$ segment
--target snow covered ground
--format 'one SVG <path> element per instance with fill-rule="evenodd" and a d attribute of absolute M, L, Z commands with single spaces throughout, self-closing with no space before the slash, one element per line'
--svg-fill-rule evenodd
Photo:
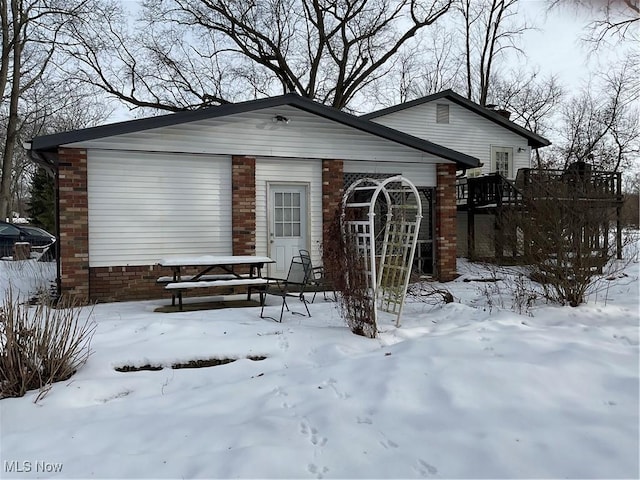
<path fill-rule="evenodd" d="M 446 285 L 457 301 L 446 305 L 434 305 L 413 299 L 406 305 L 401 328 L 395 328 L 391 319 L 382 320 L 380 338 L 373 340 L 353 335 L 343 323 L 332 303 L 315 300 L 311 318 L 286 315 L 282 324 L 259 318 L 258 307 L 175 313 L 154 313 L 167 300 L 96 305 L 91 314 L 98 325 L 89 362 L 70 380 L 56 384 L 46 397 L 34 404 L 36 393 L 0 401 L 0 457 L 2 478 L 598 478 L 639 478 L 639 293 L 637 254 L 634 261 L 579 308 L 537 304 L 520 315 L 510 310 L 513 299 L 504 284 L 464 281 L 492 275 L 481 267 L 460 261 L 461 278 Z M 43 284 L 54 268 L 34 262 L 0 262 L 0 293 L 10 282 L 25 294 Z M 171 369 L 173 363 L 212 358 L 238 358 L 234 363 L 198 369 Z M 164 366 L 158 371 L 118 372 L 116 366 Z M 276 299 L 269 299 L 273 313 L 279 312 Z"/>

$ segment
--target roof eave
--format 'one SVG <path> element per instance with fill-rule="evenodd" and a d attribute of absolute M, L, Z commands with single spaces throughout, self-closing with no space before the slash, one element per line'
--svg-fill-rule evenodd
<path fill-rule="evenodd" d="M 400 104 L 361 116 L 364 119 L 370 120 L 394 113 L 443 98 L 445 98 L 486 118 L 499 124 L 505 128 L 526 138 L 529 146 L 535 149 L 551 145 L 549 140 L 511 121 L 499 114 L 479 105 L 456 93 L 453 90 L 450 89 L 404 103 Z"/>
<path fill-rule="evenodd" d="M 227 104 L 195 110 L 174 113 L 153 117 L 130 120 L 99 126 L 36 137 L 31 140 L 31 149 L 39 151 L 51 151 L 62 145 L 118 135 L 168 126 L 237 113 L 275 106 L 288 103 L 282 99 L 295 94 L 287 94 L 279 96 L 231 104 Z"/>
<path fill-rule="evenodd" d="M 398 131 L 382 125 L 315 102 L 309 99 L 291 93 L 284 95 L 239 103 L 223 105 L 200 110 L 180 112 L 161 116 L 133 120 L 79 130 L 43 136 L 31 140 L 31 151 L 50 152 L 56 151 L 59 146 L 167 126 L 258 110 L 287 105 L 392 141 L 454 162 L 464 168 L 475 166 L 480 163 L 478 159 Z"/>
<path fill-rule="evenodd" d="M 381 124 L 357 117 L 335 109 L 318 104 L 307 99 L 304 99 L 305 103 L 297 107 L 301 109 L 347 125 L 360 130 L 422 151 L 445 159 L 454 162 L 463 168 L 475 167 L 479 165 L 480 161 L 476 158 L 453 150 L 434 143 L 385 126 Z"/>

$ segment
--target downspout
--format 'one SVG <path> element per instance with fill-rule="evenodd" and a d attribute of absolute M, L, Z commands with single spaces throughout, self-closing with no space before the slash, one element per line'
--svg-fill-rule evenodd
<path fill-rule="evenodd" d="M 25 142 L 23 146 L 27 152 L 29 159 L 39 166 L 45 169 L 48 173 L 54 177 L 54 191 L 55 195 L 54 208 L 55 230 L 56 241 L 54 246 L 55 250 L 56 266 L 56 283 L 55 300 L 59 299 L 61 295 L 61 273 L 60 240 L 59 205 L 59 198 L 58 159 L 57 152 L 43 152 L 32 150 L 30 142 Z"/>

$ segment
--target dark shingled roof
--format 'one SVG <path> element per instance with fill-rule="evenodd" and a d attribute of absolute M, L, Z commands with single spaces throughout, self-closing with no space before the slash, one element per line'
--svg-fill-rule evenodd
<path fill-rule="evenodd" d="M 475 167 L 479 165 L 479 159 L 442 146 L 401 132 L 322 104 L 293 93 L 289 93 L 284 95 L 238 103 L 224 105 L 122 122 L 32 138 L 30 151 L 40 153 L 55 152 L 59 146 L 69 144 L 185 123 L 212 118 L 217 118 L 235 114 L 288 105 L 379 137 L 455 162 L 461 168 Z"/>

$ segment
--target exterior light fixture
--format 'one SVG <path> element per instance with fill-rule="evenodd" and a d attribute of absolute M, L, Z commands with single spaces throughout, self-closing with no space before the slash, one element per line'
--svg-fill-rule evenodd
<path fill-rule="evenodd" d="M 277 115 L 272 118 L 274 123 L 282 123 L 287 124 L 289 123 L 289 119 L 286 117 L 281 115 Z"/>

